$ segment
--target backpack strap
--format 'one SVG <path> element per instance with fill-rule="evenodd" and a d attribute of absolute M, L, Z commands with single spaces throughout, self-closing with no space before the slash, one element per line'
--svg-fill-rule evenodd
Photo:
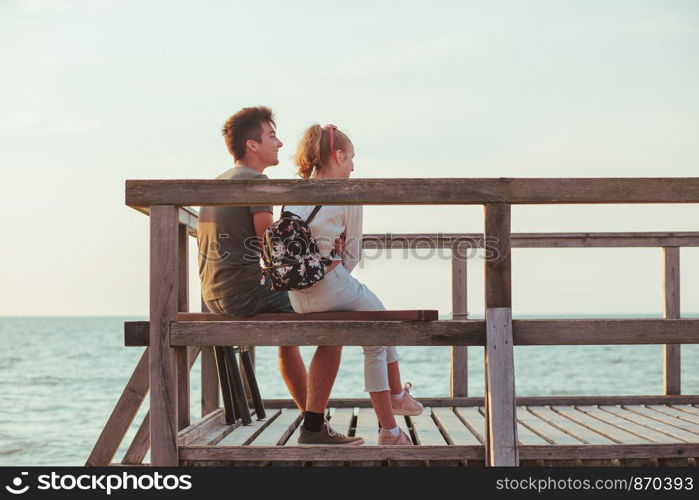
<path fill-rule="evenodd" d="M 315 207 L 309 216 L 306 220 L 306 224 L 310 224 L 322 206 L 320 205 L 319 205 Z"/>

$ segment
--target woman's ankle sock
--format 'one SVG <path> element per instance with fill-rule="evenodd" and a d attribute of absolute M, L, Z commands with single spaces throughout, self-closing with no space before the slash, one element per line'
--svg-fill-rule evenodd
<path fill-rule="evenodd" d="M 391 393 L 391 397 L 394 399 L 402 399 L 404 394 L 404 391 L 401 390 L 401 392 L 397 394 L 392 392 Z"/>
<path fill-rule="evenodd" d="M 304 414 L 303 428 L 307 430 L 313 432 L 319 432 L 322 428 L 324 420 L 324 414 L 307 411 Z"/>
<path fill-rule="evenodd" d="M 388 431 L 393 437 L 397 437 L 400 433 L 400 428 L 401 427 L 397 426 L 392 429 L 388 429 Z"/>

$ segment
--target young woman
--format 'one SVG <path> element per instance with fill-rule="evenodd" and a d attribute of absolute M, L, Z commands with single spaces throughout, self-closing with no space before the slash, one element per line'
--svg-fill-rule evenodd
<path fill-rule="evenodd" d="M 295 312 L 302 313 L 329 311 L 357 311 L 386 310 L 382 303 L 371 290 L 352 276 L 351 272 L 360 260 L 362 247 L 362 206 L 322 206 L 309 226 L 323 256 L 330 256 L 335 249 L 339 249 L 333 262 L 322 280 L 308 288 L 289 292 L 290 302 Z M 382 428 L 378 441 L 378 445 L 412 445 L 410 439 L 398 426 L 394 415 L 419 415 L 423 410 L 423 406 L 409 395 L 410 384 L 402 385 L 396 348 L 392 346 L 365 346 L 364 351 L 364 365 L 365 387 Z M 314 125 L 305 131 L 294 158 L 301 178 L 329 178 L 348 179 L 353 171 L 354 148 L 350 139 L 333 125 Z M 305 219 L 310 215 L 314 206 L 286 206 L 287 210 Z"/>

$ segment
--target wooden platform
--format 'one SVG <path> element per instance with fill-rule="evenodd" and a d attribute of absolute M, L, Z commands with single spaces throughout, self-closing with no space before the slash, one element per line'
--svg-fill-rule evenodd
<path fill-rule="evenodd" d="M 332 408 L 329 412 L 330 423 L 335 429 L 349 435 L 359 435 L 365 439 L 365 445 L 357 447 L 300 447 L 296 445 L 302 415 L 296 408 L 269 409 L 267 418 L 247 426 L 223 424 L 221 411 L 214 412 L 206 419 L 180 432 L 179 455 L 181 464 L 192 466 L 271 466 L 282 465 L 313 466 L 484 466 L 485 412 L 483 406 L 441 407 L 434 406 L 418 417 L 398 417 L 400 426 L 409 431 L 415 447 L 377 447 L 379 426 L 373 410 L 368 407 Z M 683 404 L 577 405 L 554 405 L 517 406 L 517 435 L 521 465 L 658 465 L 697 466 L 699 454 L 699 405 Z"/>

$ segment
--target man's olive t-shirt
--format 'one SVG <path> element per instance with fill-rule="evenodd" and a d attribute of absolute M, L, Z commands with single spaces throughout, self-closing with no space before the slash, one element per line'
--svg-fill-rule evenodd
<path fill-rule="evenodd" d="M 260 255 L 253 223 L 252 214 L 259 211 L 272 212 L 272 206 L 242 206 L 220 207 L 213 206 L 200 208 L 197 234 L 199 253 L 199 270 L 203 300 L 212 300 L 246 291 L 259 285 L 261 277 Z M 236 166 L 218 176 L 217 179 L 268 179 L 266 175 L 246 166 Z"/>

